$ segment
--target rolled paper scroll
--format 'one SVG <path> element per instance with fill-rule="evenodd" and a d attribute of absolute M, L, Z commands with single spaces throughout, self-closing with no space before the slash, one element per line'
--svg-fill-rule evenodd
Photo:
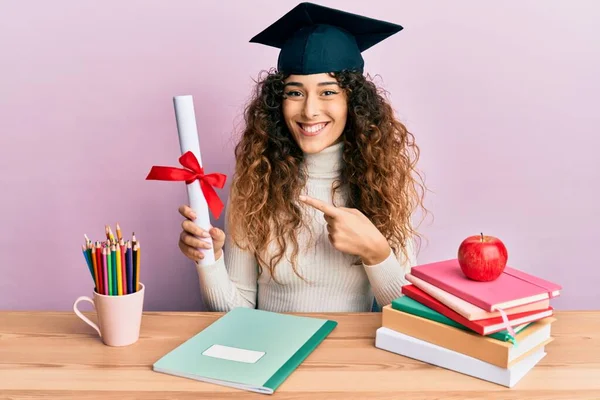
<path fill-rule="evenodd" d="M 193 99 L 191 95 L 173 97 L 181 154 L 179 161 L 186 169 L 160 166 L 153 166 L 146 179 L 153 180 L 185 181 L 186 183 L 189 204 L 196 216 L 194 223 L 205 231 L 209 231 L 211 226 L 209 209 L 217 219 L 224 207 L 212 186 L 223 188 L 226 179 L 226 175 L 217 173 L 205 174 L 202 166 L 201 153 L 194 110 Z M 215 262 L 213 249 L 199 249 L 205 257 L 197 262 L 201 265 L 209 265 Z M 213 245 L 211 238 L 197 237 Z"/>

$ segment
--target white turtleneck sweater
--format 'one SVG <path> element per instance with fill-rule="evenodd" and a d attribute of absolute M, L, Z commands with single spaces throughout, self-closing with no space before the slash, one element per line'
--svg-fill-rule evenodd
<path fill-rule="evenodd" d="M 258 264 L 253 254 L 238 247 L 229 237 L 227 222 L 225 226 L 226 240 L 221 257 L 213 264 L 204 266 L 196 264 L 201 290 L 205 304 L 212 311 L 228 311 L 235 307 L 248 307 L 277 312 L 366 312 L 371 310 L 374 299 L 382 307 L 401 295 L 401 287 L 408 283 L 404 277 L 416 263 L 412 243 L 409 249 L 410 259 L 406 261 L 401 252 L 396 256 L 393 252 L 381 263 L 374 265 L 352 265 L 353 256 L 341 252 L 334 248 L 329 241 L 323 213 L 299 202 L 313 232 L 313 240 L 308 247 L 310 236 L 303 232 L 297 232 L 300 249 L 297 260 L 297 269 L 307 282 L 295 274 L 290 263 L 292 246 L 288 244 L 287 257 L 283 257 L 275 269 L 276 281 L 271 278 L 268 268 L 263 268 L 262 275 L 258 275 Z M 307 195 L 332 204 L 331 191 L 332 184 L 341 173 L 343 142 L 331 146 L 316 154 L 305 154 L 305 164 L 309 177 L 304 191 Z M 336 205 L 345 205 L 345 194 L 336 193 Z M 229 202 L 224 213 L 228 214 Z"/>

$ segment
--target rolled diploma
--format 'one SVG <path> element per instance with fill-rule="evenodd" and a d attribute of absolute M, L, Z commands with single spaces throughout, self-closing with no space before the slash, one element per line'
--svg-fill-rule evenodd
<path fill-rule="evenodd" d="M 191 95 L 182 95 L 173 98 L 181 152 L 182 156 L 185 152 L 190 151 L 196 156 L 201 167 L 202 164 L 193 100 Z M 200 181 L 195 181 L 187 185 L 187 193 L 190 206 L 195 212 L 197 217 L 193 222 L 205 231 L 209 231 L 211 225 L 208 205 L 200 186 Z M 204 258 L 197 262 L 201 265 L 207 265 L 215 263 L 214 252 L 211 247 L 210 249 L 197 249 L 204 253 Z M 205 238 L 199 237 L 200 240 L 204 240 L 212 245 L 212 238 Z"/>

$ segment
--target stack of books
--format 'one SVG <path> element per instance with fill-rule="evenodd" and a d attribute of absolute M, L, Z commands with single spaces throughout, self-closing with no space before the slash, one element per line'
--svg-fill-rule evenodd
<path fill-rule="evenodd" d="M 382 325 L 376 332 L 375 347 L 511 388 L 524 377 L 546 354 L 546 346 L 552 341 L 551 326 L 556 320 L 549 300 L 560 295 L 561 286 L 507 266 L 499 278 L 490 282 L 480 282 L 469 279 L 462 273 L 457 258 L 413 267 L 406 277 L 410 283 L 402 288 L 403 295 L 382 308 Z"/>

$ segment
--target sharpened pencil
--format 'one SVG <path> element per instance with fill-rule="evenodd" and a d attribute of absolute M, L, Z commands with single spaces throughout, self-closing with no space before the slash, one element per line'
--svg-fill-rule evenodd
<path fill-rule="evenodd" d="M 112 247 L 115 251 L 114 256 L 115 254 L 115 267 L 117 279 L 117 295 L 123 295 L 123 291 L 122 280 L 123 279 L 122 274 L 121 261 L 120 246 L 118 245 L 114 246 L 114 244 Z"/>
<path fill-rule="evenodd" d="M 126 295 L 130 293 L 128 289 L 127 282 L 126 260 L 125 258 L 126 248 L 124 243 L 122 239 L 121 239 L 119 244 L 120 248 L 120 252 L 121 262 L 120 261 L 121 269 L 121 276 L 122 294 Z"/>
<path fill-rule="evenodd" d="M 141 248 L 140 243 L 138 240 L 136 244 L 137 249 L 136 256 L 136 264 L 135 262 L 136 267 L 135 278 L 136 278 L 135 285 L 135 290 L 136 292 L 140 290 L 139 286 L 140 276 L 140 262 Z"/>

